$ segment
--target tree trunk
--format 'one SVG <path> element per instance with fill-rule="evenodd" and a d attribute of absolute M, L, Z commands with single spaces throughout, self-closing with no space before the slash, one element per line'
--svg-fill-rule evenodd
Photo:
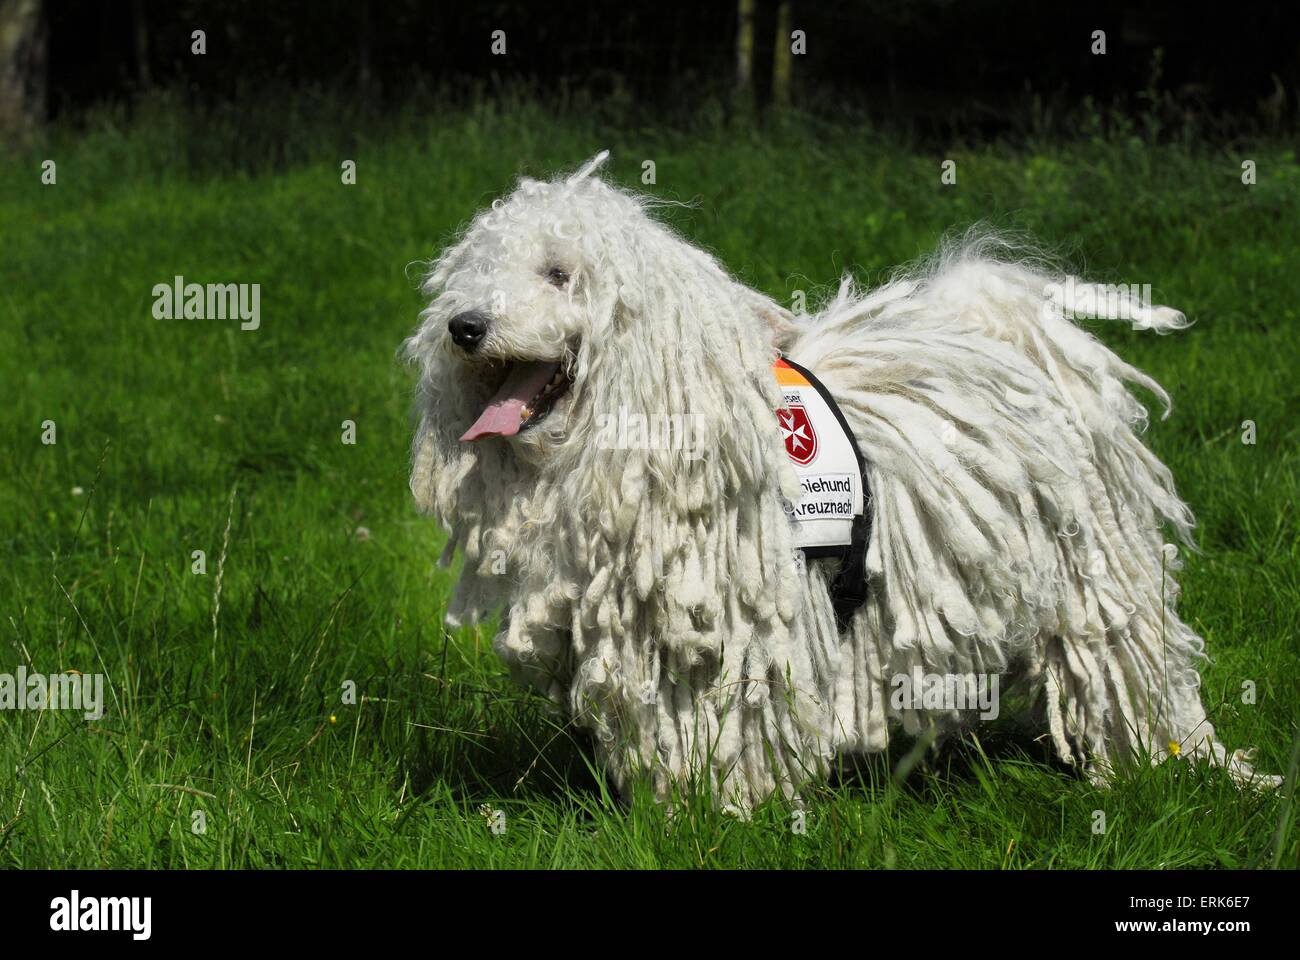
<path fill-rule="evenodd" d="M 790 0 L 781 0 L 778 6 L 777 13 L 776 41 L 773 52 L 772 89 L 773 103 L 778 107 L 787 107 L 790 102 L 792 75 L 791 4 Z"/>
<path fill-rule="evenodd" d="M 371 101 L 373 81 L 371 63 L 371 52 L 372 42 L 370 17 L 367 3 L 363 1 L 358 6 L 360 20 L 357 35 L 358 74 L 357 81 L 360 98 L 367 102 Z"/>
<path fill-rule="evenodd" d="M 754 51 L 754 30 L 755 0 L 738 0 L 738 23 L 736 47 L 736 80 L 737 92 L 745 96 L 750 96 L 752 89 Z"/>
<path fill-rule="evenodd" d="M 46 96 L 46 32 L 41 0 L 0 0 L 0 137 L 11 143 L 23 140 L 45 120 Z"/>
<path fill-rule="evenodd" d="M 138 88 L 142 91 L 147 91 L 152 85 L 149 48 L 148 25 L 144 7 L 144 0 L 132 0 L 133 39 L 134 53 L 136 64 L 136 80 Z"/>

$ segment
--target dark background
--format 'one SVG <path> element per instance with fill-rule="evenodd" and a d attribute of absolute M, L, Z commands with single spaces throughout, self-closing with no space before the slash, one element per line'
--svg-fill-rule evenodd
<path fill-rule="evenodd" d="M 63 117 L 105 102 L 127 103 L 148 88 L 166 87 L 202 104 L 240 102 L 304 88 L 362 97 L 379 112 L 417 93 L 453 100 L 480 98 L 522 87 L 532 96 L 583 97 L 644 106 L 657 122 L 683 117 L 709 97 L 731 105 L 735 78 L 737 0 L 585 2 L 575 0 L 471 2 L 320 0 L 310 3 L 278 3 L 267 0 L 44 0 L 48 51 L 46 117 Z M 849 111 L 923 135 L 989 136 L 1032 130 L 1068 134 L 1083 110 L 1159 112 L 1167 130 L 1190 126 L 1215 137 L 1294 128 L 1300 80 L 1300 33 L 1295 3 L 1056 3 L 1043 0 L 849 0 L 839 3 L 793 0 L 790 25 L 807 32 L 807 54 L 793 58 L 792 104 L 828 116 Z M 753 99 L 761 109 L 770 99 L 771 53 L 776 34 L 777 0 L 756 0 Z M 207 55 L 190 55 L 191 30 L 207 32 Z M 490 54 L 490 33 L 506 30 L 508 55 Z M 1107 55 L 1090 53 L 1095 29 L 1106 30 Z"/>

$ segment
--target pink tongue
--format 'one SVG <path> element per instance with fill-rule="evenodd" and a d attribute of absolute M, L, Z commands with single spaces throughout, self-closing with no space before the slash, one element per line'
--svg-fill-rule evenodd
<path fill-rule="evenodd" d="M 542 391 L 559 367 L 559 363 L 543 361 L 521 361 L 513 364 L 504 382 L 489 404 L 474 423 L 460 438 L 461 442 L 472 441 L 491 436 L 511 436 L 517 434 L 524 418 L 523 411 L 526 404 Z"/>

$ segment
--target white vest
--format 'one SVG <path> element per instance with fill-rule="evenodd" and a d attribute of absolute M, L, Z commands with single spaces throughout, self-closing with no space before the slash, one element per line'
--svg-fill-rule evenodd
<path fill-rule="evenodd" d="M 785 358 L 778 359 L 772 368 L 782 395 L 782 406 L 776 413 L 787 454 L 803 488 L 798 503 L 783 503 L 791 522 L 794 544 L 809 558 L 839 558 L 842 564 L 831 588 L 838 623 L 842 631 L 866 598 L 865 555 L 870 535 L 865 463 L 855 440 L 831 394 L 810 371 Z"/>
<path fill-rule="evenodd" d="M 855 444 L 837 409 L 806 371 L 781 358 L 775 363 L 773 371 L 783 395 L 783 407 L 777 411 L 778 422 L 788 455 L 803 488 L 802 498 L 794 504 L 785 504 L 793 526 L 795 545 L 803 549 L 825 547 L 844 548 L 851 545 L 853 520 L 865 512 L 862 469 Z"/>

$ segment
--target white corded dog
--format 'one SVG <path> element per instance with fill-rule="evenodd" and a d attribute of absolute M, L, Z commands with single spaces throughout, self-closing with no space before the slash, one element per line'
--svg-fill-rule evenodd
<path fill-rule="evenodd" d="M 1163 542 L 1163 524 L 1187 541 L 1193 521 L 1167 470 L 1137 438 L 1148 416 L 1125 384 L 1141 385 L 1169 404 L 1161 387 L 1069 321 L 1068 291 L 1095 291 L 1021 262 L 990 239 L 950 247 L 925 267 L 863 295 L 847 280 L 818 314 L 798 317 L 731 277 L 716 261 L 650 216 L 654 201 L 614 187 L 594 175 L 603 153 L 572 176 L 547 183 L 527 179 L 481 214 L 433 266 L 424 288 L 433 299 L 406 351 L 422 365 L 411 486 L 418 504 L 451 530 L 442 563 L 461 550 L 465 563 L 446 619 L 455 626 L 504 610 L 495 646 L 516 678 L 536 685 L 593 734 L 601 764 L 622 791 L 644 776 L 661 799 L 690 782 L 740 810 L 826 773 L 834 755 L 885 750 L 891 731 L 953 730 L 972 714 L 950 695 L 991 676 L 1026 685 L 1060 756 L 1104 780 L 1124 758 L 1204 757 L 1242 780 L 1267 780 L 1218 742 L 1198 695 L 1202 640 L 1174 613 L 1176 548 Z M 822 383 L 855 440 L 864 468 L 847 472 L 866 514 L 855 530 L 866 564 L 799 549 L 817 522 L 815 491 L 836 486 L 798 469 L 805 450 L 782 441 L 794 427 L 821 434 L 829 452 L 833 421 L 792 420 L 790 382 Z M 1121 296 L 1118 307 L 1139 326 L 1162 332 L 1185 325 L 1182 314 Z M 783 356 L 815 376 L 778 380 Z M 939 678 L 925 696 L 903 688 L 918 678 Z M 620 418 L 642 429 L 609 429 Z"/>

